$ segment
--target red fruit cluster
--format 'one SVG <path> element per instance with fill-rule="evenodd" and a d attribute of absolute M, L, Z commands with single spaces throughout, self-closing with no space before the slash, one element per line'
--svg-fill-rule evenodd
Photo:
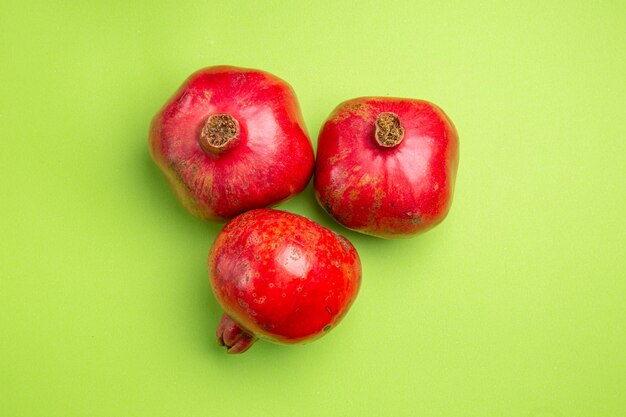
<path fill-rule="evenodd" d="M 194 73 L 155 116 L 150 129 L 150 150 L 155 163 L 159 166 L 184 207 L 194 215 L 207 220 L 230 220 L 217 237 L 209 253 L 209 274 L 213 292 L 225 312 L 218 327 L 217 339 L 231 353 L 242 353 L 259 338 L 275 342 L 291 344 L 314 340 L 335 327 L 347 312 L 358 292 L 361 280 L 361 264 L 357 252 L 347 239 L 299 215 L 266 208 L 303 191 L 313 174 L 314 161 L 313 151 L 294 92 L 286 82 L 266 72 L 225 66 L 207 68 Z M 329 117 L 320 132 L 315 167 L 315 194 L 322 207 L 341 224 L 355 231 L 390 239 L 410 237 L 434 227 L 444 219 L 450 208 L 458 160 L 458 138 L 453 124 L 441 109 L 429 102 L 410 99 L 365 97 L 341 103 Z"/>

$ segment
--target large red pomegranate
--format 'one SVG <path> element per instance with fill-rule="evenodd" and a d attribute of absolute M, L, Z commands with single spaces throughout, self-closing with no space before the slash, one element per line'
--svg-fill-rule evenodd
<path fill-rule="evenodd" d="M 361 278 L 361 264 L 357 252 L 347 239 L 299 215 L 271 209 L 256 209 L 238 216 L 228 222 L 218 235 L 209 253 L 208 264 L 211 285 L 216 298 L 224 310 L 217 332 L 218 343 L 227 347 L 228 353 L 240 353 L 246 350 L 259 338 L 279 343 L 292 344 L 313 340 L 323 335 L 336 326 L 347 312 L 359 290 Z"/>
<path fill-rule="evenodd" d="M 359 232 L 386 238 L 398 238 L 409 237 L 427 230 L 440 223 L 446 216 L 451 205 L 458 162 L 458 139 L 456 130 L 451 121 L 439 107 L 427 101 L 397 98 L 363 97 L 344 102 L 335 109 L 325 123 L 319 135 L 315 177 L 316 197 L 324 209 L 344 226 Z"/>
<path fill-rule="evenodd" d="M 273 205 L 303 190 L 312 176 L 314 161 L 313 151 L 294 92 L 286 82 L 266 72 L 226 66 L 205 68 L 190 76 L 153 119 L 150 130 L 150 149 L 153 159 L 160 168 L 181 202 L 193 214 L 204 219 L 227 219 L 248 210 Z"/>

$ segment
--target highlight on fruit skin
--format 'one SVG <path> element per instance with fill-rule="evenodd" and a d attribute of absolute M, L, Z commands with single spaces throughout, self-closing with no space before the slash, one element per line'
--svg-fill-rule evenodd
<path fill-rule="evenodd" d="M 347 228 L 366 234 L 389 239 L 408 238 L 431 229 L 444 220 L 450 210 L 459 160 L 458 134 L 455 127 L 443 110 L 431 103 L 423 100 L 381 97 L 361 97 L 341 103 L 326 120 L 319 134 L 314 182 L 316 199 L 326 212 Z"/>
<path fill-rule="evenodd" d="M 303 191 L 313 174 L 314 154 L 294 91 L 286 81 L 264 71 L 227 66 L 216 66 L 200 70 L 191 75 L 155 116 L 150 127 L 150 154 L 183 205 L 193 215 L 206 220 L 226 220 L 250 209 L 272 206 Z"/>
<path fill-rule="evenodd" d="M 323 336 L 336 327 L 348 311 L 359 291 L 361 280 L 361 266 L 360 259 L 354 247 L 347 239 L 324 227 L 302 216 L 274 209 L 257 209 L 242 214 L 229 221 L 218 235 L 209 253 L 208 260 L 209 278 L 214 295 L 224 311 L 216 333 L 218 343 L 226 348 L 228 353 L 243 353 L 259 339 L 282 344 L 295 344 L 309 342 Z"/>

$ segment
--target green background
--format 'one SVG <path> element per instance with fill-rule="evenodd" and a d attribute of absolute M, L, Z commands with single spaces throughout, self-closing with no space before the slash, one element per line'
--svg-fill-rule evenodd
<path fill-rule="evenodd" d="M 505 416 L 509 417 L 626 416 L 626 30 L 626 8 L 623 1 L 441 2 L 390 1 L 154 2 L 143 1 L 41 2 L 3 0 L 0 15 L 0 415 L 6 416 Z M 209 290 L 205 256 L 221 225 L 198 221 L 183 210 L 148 155 L 147 135 L 150 118 L 192 71 L 219 63 L 264 69 L 289 81 L 297 92 L 313 143 L 326 116 L 341 101 L 366 94 L 424 98 L 443 107 L 460 133 L 461 154 L 455 199 L 448 219 L 433 231 L 408 241 L 385 241 L 348 232 L 328 218 L 315 203 L 311 188 L 280 207 L 309 217 L 348 236 L 361 254 L 364 273 L 361 293 L 340 327 L 313 344 L 288 347 L 259 342 L 244 356 L 228 356 L 214 342 L 214 331 L 221 313 Z"/>

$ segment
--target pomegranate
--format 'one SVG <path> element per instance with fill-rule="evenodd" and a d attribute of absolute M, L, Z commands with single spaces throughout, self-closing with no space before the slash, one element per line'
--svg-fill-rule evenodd
<path fill-rule="evenodd" d="M 286 82 L 266 72 L 226 66 L 219 66 L 203 69 L 191 75 L 153 119 L 150 130 L 150 149 L 152 157 L 162 171 L 181 202 L 191 213 L 203 219 L 218 220 L 231 218 L 247 210 L 273 205 L 302 191 L 312 176 L 314 161 L 313 151 L 294 92 Z"/>
<path fill-rule="evenodd" d="M 240 215 L 229 221 L 218 235 L 209 253 L 208 262 L 210 280 L 213 291 L 224 312 L 217 330 L 218 343 L 226 347 L 228 353 L 240 353 L 245 351 L 259 338 L 278 343 L 291 344 L 310 341 L 320 337 L 336 326 L 347 312 L 359 290 L 361 278 L 361 264 L 357 252 L 347 239 L 299 215 L 272 209 L 256 209 Z"/>
<path fill-rule="evenodd" d="M 443 111 L 433 104 L 423 100 L 395 98 L 363 97 L 344 102 L 337 107 L 326 121 L 319 135 L 315 179 L 316 198 L 323 208 L 339 222 L 350 229 L 371 235 L 387 238 L 405 238 L 430 229 L 441 222 L 446 216 L 450 208 L 458 162 L 458 139 L 455 127 Z"/>

